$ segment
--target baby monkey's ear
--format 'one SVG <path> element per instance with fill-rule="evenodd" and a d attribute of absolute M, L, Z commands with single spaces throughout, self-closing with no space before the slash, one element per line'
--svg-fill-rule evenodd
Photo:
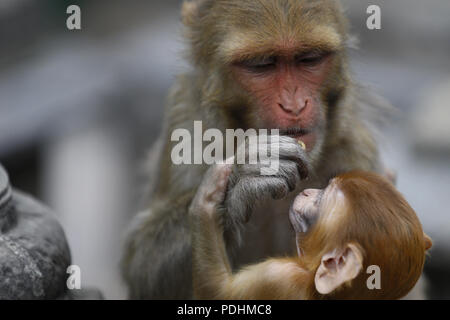
<path fill-rule="evenodd" d="M 328 294 L 332 292 L 343 284 L 356 278 L 362 269 L 363 265 L 363 256 L 361 251 L 356 245 L 349 243 L 342 249 L 336 249 L 324 255 L 318 268 L 315 277 L 315 285 L 318 292 L 322 294 Z"/>
<path fill-rule="evenodd" d="M 427 251 L 431 248 L 433 243 L 432 244 L 432 239 L 426 234 L 424 232 L 424 238 L 425 250 Z"/>

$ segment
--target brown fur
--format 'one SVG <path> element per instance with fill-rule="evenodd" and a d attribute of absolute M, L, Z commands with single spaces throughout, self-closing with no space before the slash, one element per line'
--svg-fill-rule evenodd
<path fill-rule="evenodd" d="M 304 254 L 301 258 L 295 257 L 290 258 L 272 259 L 242 268 L 239 272 L 232 274 L 226 254 L 222 234 L 223 230 L 218 222 L 218 215 L 192 215 L 193 227 L 194 286 L 195 297 L 202 299 L 381 299 L 398 299 L 403 297 L 414 287 L 422 272 L 425 260 L 425 252 L 431 245 L 430 239 L 424 235 L 421 225 L 414 211 L 390 182 L 375 174 L 356 171 L 338 176 L 332 182 L 333 187 L 343 193 L 345 199 L 327 199 L 321 209 L 320 218 L 299 244 Z M 320 295 L 315 288 L 314 277 L 321 261 L 321 257 L 337 248 L 344 248 L 347 243 L 353 243 L 363 254 L 363 268 L 355 279 L 344 284 L 329 295 Z M 378 265 L 381 270 L 381 290 L 369 290 L 366 283 L 368 276 L 365 271 L 369 265 Z"/>
<path fill-rule="evenodd" d="M 363 271 L 370 265 L 378 265 L 381 270 L 381 290 L 368 290 L 366 283 L 368 275 L 363 272 L 358 278 L 353 281 L 351 286 L 338 291 L 329 297 L 337 299 L 398 299 L 403 297 L 414 287 L 422 272 L 425 260 L 425 254 L 428 244 L 423 232 L 421 224 L 414 211 L 403 197 L 390 182 L 381 176 L 370 173 L 357 171 L 338 176 L 332 182 L 345 196 L 348 207 L 342 219 L 331 225 L 324 225 L 319 222 L 311 231 L 301 245 L 305 255 L 303 262 L 306 268 L 313 270 L 318 266 L 320 257 L 332 248 L 342 247 L 347 243 L 357 243 L 364 255 Z M 310 290 L 309 295 L 316 298 L 320 297 L 315 290 Z"/>

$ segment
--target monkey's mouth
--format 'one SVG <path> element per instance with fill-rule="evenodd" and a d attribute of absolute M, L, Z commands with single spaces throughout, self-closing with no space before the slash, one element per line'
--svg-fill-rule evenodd
<path fill-rule="evenodd" d="M 297 140 L 302 147 L 308 151 L 308 152 L 312 150 L 316 142 L 316 136 L 313 131 L 305 128 L 291 128 L 287 129 L 280 129 L 280 135 L 288 136 L 292 138 Z"/>
<path fill-rule="evenodd" d="M 302 128 L 289 128 L 287 129 L 280 129 L 280 135 L 291 136 L 289 137 L 295 138 L 299 138 L 303 136 L 307 135 L 311 133 L 311 130 L 306 129 Z"/>

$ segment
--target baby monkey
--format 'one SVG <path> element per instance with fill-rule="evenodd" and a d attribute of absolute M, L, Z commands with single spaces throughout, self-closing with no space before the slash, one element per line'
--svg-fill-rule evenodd
<path fill-rule="evenodd" d="M 209 170 L 208 177 L 199 189 L 190 209 L 190 217 L 192 236 L 194 297 L 198 299 L 301 299 L 398 299 L 404 297 L 414 286 L 422 273 L 427 250 L 432 246 L 431 239 L 423 232 L 421 224 L 414 211 L 392 184 L 382 177 L 368 172 L 352 172 L 340 175 L 330 181 L 329 185 L 323 190 L 309 189 L 302 192 L 296 197 L 288 216 L 295 232 L 297 251 L 296 257 L 276 258 L 245 267 L 237 272 L 233 272 L 227 255 L 221 220 L 222 211 L 221 206 L 226 196 L 227 182 L 232 167 L 228 165 L 216 165 Z M 372 264 L 380 268 L 381 288 L 369 289 L 366 280 L 372 275 L 365 272 Z"/>

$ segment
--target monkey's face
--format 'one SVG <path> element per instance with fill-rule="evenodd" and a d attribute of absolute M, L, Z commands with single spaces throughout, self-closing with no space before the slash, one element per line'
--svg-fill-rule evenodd
<path fill-rule="evenodd" d="M 289 215 L 290 221 L 298 239 L 296 240 L 301 240 L 314 224 L 318 223 L 319 217 L 325 225 L 333 225 L 333 218 L 339 218 L 338 212 L 347 210 L 347 202 L 344 195 L 337 186 L 335 178 L 333 179 L 325 189 L 307 189 L 303 191 L 295 198 L 290 210 Z M 339 206 L 339 210 L 335 209 Z"/>
<path fill-rule="evenodd" d="M 187 1 L 183 8 L 183 20 L 189 31 L 193 59 L 205 76 L 202 94 L 204 104 L 217 106 L 228 113 L 231 126 L 246 129 L 279 129 L 282 135 L 288 135 L 304 142 L 308 152 L 320 153 L 328 125 L 330 111 L 336 105 L 348 83 L 345 60 L 346 22 L 338 1 L 328 0 L 282 0 L 262 1 L 240 0 L 218 0 L 214 1 Z"/>
<path fill-rule="evenodd" d="M 306 233 L 310 228 L 317 220 L 319 216 L 320 210 L 321 200 L 325 190 L 317 189 L 307 189 L 300 193 L 295 199 L 289 213 L 290 220 L 296 234 L 302 233 Z"/>
<path fill-rule="evenodd" d="M 282 135 L 288 135 L 304 142 L 308 152 L 319 148 L 325 134 L 328 108 L 331 103 L 331 96 L 336 97 L 346 84 L 343 68 L 345 33 L 341 25 L 340 11 L 336 9 L 335 1 L 321 1 L 319 6 L 317 0 L 289 1 L 218 1 L 211 11 L 217 10 L 217 17 L 221 23 L 217 30 L 218 43 L 205 51 L 213 50 L 216 61 L 211 65 L 223 65 L 228 81 L 235 90 L 228 90 L 229 85 L 221 85 L 229 95 L 234 95 L 235 99 L 229 96 L 223 101 L 233 101 L 235 114 L 245 121 L 246 127 L 258 129 L 279 129 Z M 212 90 L 215 95 L 220 90 Z"/>
<path fill-rule="evenodd" d="M 327 77 L 334 54 L 328 51 L 312 50 L 297 51 L 295 47 L 286 47 L 286 53 L 278 53 L 267 57 L 257 56 L 251 59 L 235 62 L 233 66 L 233 74 L 237 82 L 250 97 L 251 105 L 246 107 L 256 116 L 254 121 L 257 127 L 272 129 L 280 129 L 281 133 L 303 141 L 308 151 L 312 150 L 316 144 L 324 126 L 325 114 L 320 92 L 323 84 Z"/>

